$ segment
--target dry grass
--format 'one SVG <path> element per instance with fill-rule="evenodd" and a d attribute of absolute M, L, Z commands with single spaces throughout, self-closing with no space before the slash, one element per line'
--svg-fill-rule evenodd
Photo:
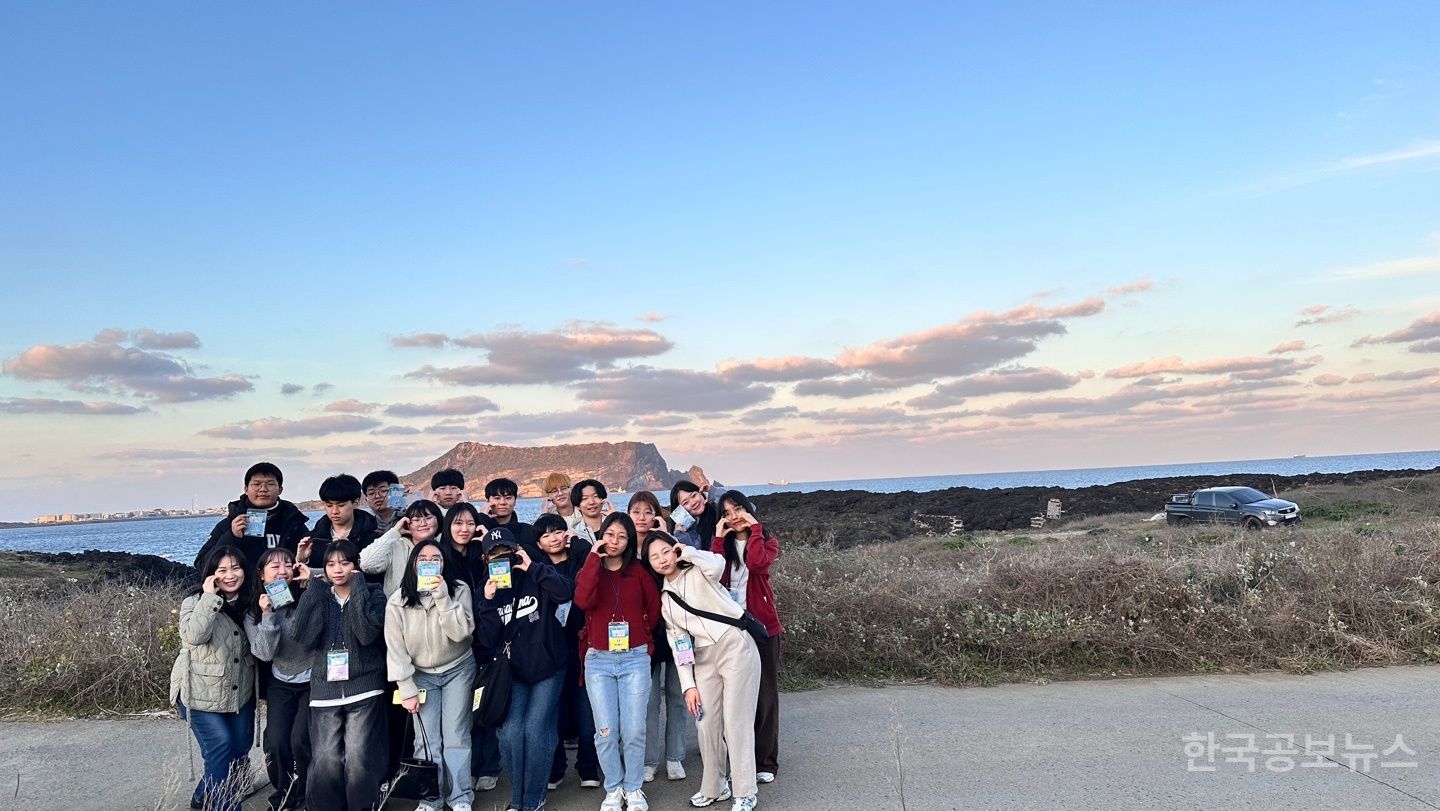
<path fill-rule="evenodd" d="M 1344 500 L 1374 506 L 1291 530 L 1248 532 L 1216 527 L 1172 528 L 1143 521 L 1144 515 L 1114 516 L 1041 532 L 988 533 L 848 549 L 789 547 L 772 575 L 786 628 L 784 678 L 791 688 L 838 681 L 926 680 L 952 684 L 987 684 L 1003 681 L 1265 669 L 1311 670 L 1440 660 L 1440 530 L 1433 493 L 1356 493 L 1364 488 L 1342 488 Z"/>
<path fill-rule="evenodd" d="M 140 586 L 106 582 L 58 590 L 38 582 L 0 580 L 0 685 L 0 714 L 11 716 L 88 715 L 145 711 L 166 706 L 170 667 L 178 650 L 178 609 L 182 595 L 178 587 Z"/>

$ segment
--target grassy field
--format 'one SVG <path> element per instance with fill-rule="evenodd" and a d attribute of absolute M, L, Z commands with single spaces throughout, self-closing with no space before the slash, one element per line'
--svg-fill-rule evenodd
<path fill-rule="evenodd" d="M 929 537 L 849 548 L 788 545 L 772 576 L 784 625 L 782 680 L 792 690 L 832 683 L 922 681 L 974 686 L 1009 681 L 1280 669 L 1294 672 L 1440 660 L 1440 475 L 1351 486 L 1327 486 L 1280 494 L 1300 502 L 1307 520 L 1301 528 L 1250 532 L 1217 527 L 1171 528 L 1136 514 L 1051 524 L 1042 530 Z M 91 715 L 163 708 L 176 639 L 178 589 L 54 577 L 54 573 L 14 565 L 0 568 L 0 695 L 0 715 Z"/>

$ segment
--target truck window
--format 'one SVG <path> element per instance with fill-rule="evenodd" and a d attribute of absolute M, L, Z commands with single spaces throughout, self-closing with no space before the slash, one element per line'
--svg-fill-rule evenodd
<path fill-rule="evenodd" d="M 1196 495 L 1195 502 L 1197 506 L 1215 506 L 1215 494 L 1211 492 L 1201 492 Z"/>

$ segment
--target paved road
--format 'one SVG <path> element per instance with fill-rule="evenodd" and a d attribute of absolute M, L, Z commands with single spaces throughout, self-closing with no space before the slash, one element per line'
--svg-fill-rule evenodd
<path fill-rule="evenodd" d="M 1212 676 L 951 689 L 931 687 L 849 688 L 783 695 L 782 775 L 761 791 L 761 807 L 778 809 L 977 809 L 1096 808 L 1116 809 L 1254 807 L 1277 809 L 1440 809 L 1440 667 L 1400 667 L 1318 675 Z M 166 776 L 186 774 L 187 730 L 173 718 L 116 721 L 0 724 L 0 809 L 130 809 L 183 808 L 188 786 L 158 806 Z M 699 758 L 690 757 L 691 781 L 647 785 L 653 808 L 680 809 L 698 785 Z M 599 792 L 577 788 L 572 782 L 551 794 L 550 809 L 598 809 Z M 503 810 L 509 789 L 479 795 L 476 811 Z M 1199 732 L 1188 753 L 1184 737 Z M 1295 735 L 1296 750 L 1278 736 Z M 1395 748 L 1397 735 L 1412 754 Z"/>

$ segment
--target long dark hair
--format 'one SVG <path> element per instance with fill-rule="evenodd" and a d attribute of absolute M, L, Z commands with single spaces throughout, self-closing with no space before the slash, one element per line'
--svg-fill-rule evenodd
<path fill-rule="evenodd" d="M 648 504 L 657 517 L 661 519 L 663 526 L 672 526 L 660 504 L 658 498 L 651 492 L 647 490 L 641 490 L 632 495 L 626 509 L 627 516 L 631 506 L 640 503 Z M 633 552 L 637 558 L 641 556 L 643 544 L 638 539 Z M 646 538 L 651 530 L 646 527 Z M 637 534 L 640 528 L 636 527 Z"/>
<path fill-rule="evenodd" d="M 634 523 L 626 512 L 615 511 L 608 514 L 603 520 L 597 534 L 597 544 L 605 544 L 604 536 L 610 526 L 617 523 L 621 525 L 627 534 L 626 549 L 633 551 L 636 547 L 637 533 Z M 634 558 L 633 554 L 621 554 L 621 567 L 619 571 L 622 576 L 626 575 Z"/>
<path fill-rule="evenodd" d="M 715 530 L 718 523 L 718 512 L 714 504 L 707 499 L 701 513 L 696 519 L 695 529 L 701 540 L 701 548 L 707 548 L 715 536 Z M 675 483 L 670 490 L 670 501 L 669 510 L 673 512 L 676 508 L 680 507 L 680 493 L 685 492 L 701 492 L 701 488 L 693 482 L 686 480 L 682 480 Z"/>
<path fill-rule="evenodd" d="M 416 567 L 419 553 L 427 547 L 434 547 L 441 553 L 442 559 L 441 576 L 450 592 L 451 596 L 455 596 L 457 579 L 449 564 L 450 559 L 436 539 L 429 539 L 416 544 L 410 553 L 400 585 L 403 605 L 410 607 L 419 605 L 420 597 Z"/>
<path fill-rule="evenodd" d="M 451 524 L 462 513 L 468 513 L 474 520 L 476 524 L 476 532 L 467 545 L 476 543 L 482 540 L 488 526 L 482 519 L 480 512 L 470 502 L 458 502 L 445 513 L 442 519 L 440 537 L 444 544 L 443 552 L 454 546 L 454 542 L 451 532 Z"/>
<path fill-rule="evenodd" d="M 445 564 L 444 569 L 452 575 L 458 575 L 473 591 L 483 586 L 483 578 L 477 578 L 475 569 L 481 565 L 483 538 L 488 526 L 479 512 L 470 502 L 457 502 L 446 513 L 441 523 L 440 545 Z M 450 526 L 454 519 L 462 513 L 468 513 L 475 521 L 477 526 L 475 534 L 462 552 L 455 550 Z"/>
<path fill-rule="evenodd" d="M 738 532 L 727 529 L 724 534 L 723 543 L 724 556 L 728 567 L 732 568 L 743 563 L 737 548 Z M 741 491 L 731 489 L 725 492 L 721 497 L 719 502 L 722 512 L 724 505 L 728 504 L 748 512 L 755 517 L 755 507 Z M 762 531 L 767 539 L 773 537 L 768 528 L 762 525 Z"/>
<path fill-rule="evenodd" d="M 296 562 L 294 553 L 283 547 L 273 547 L 264 551 L 260 556 L 254 570 L 255 594 L 249 609 L 250 616 L 258 622 L 263 615 L 259 603 L 259 598 L 266 593 L 263 587 L 263 572 L 270 561 L 277 557 L 285 558 L 288 566 L 292 568 Z M 293 597 L 298 598 L 299 594 L 293 578 L 287 578 L 287 585 Z M 295 607 L 293 602 L 287 609 Z"/>
<path fill-rule="evenodd" d="M 200 584 L 190 593 L 195 594 L 203 593 L 204 580 L 214 574 L 226 557 L 231 557 L 238 563 L 244 575 L 240 588 L 236 595 L 238 605 L 247 607 L 257 601 L 254 579 L 246 569 L 247 559 L 245 555 L 238 547 L 227 544 L 213 549 L 203 560 L 199 570 Z M 237 615 L 232 619 L 237 619 L 241 615 Z"/>

